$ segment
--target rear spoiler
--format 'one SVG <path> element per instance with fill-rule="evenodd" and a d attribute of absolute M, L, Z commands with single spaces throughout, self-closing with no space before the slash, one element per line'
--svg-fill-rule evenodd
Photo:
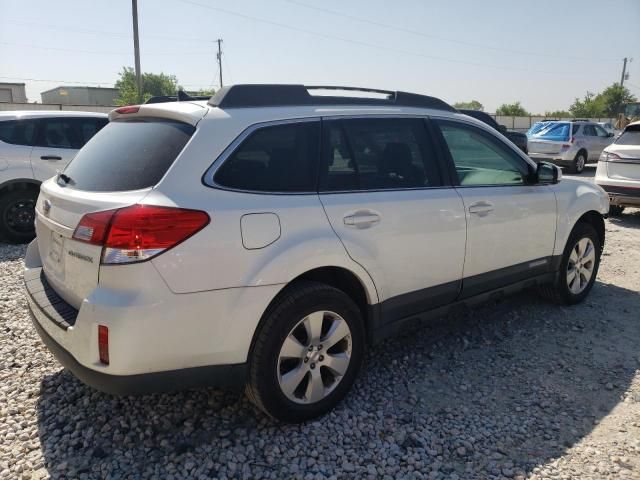
<path fill-rule="evenodd" d="M 148 99 L 145 103 L 146 104 L 165 103 L 179 101 L 197 101 L 208 100 L 212 97 L 208 96 L 192 96 L 188 94 L 182 90 L 179 90 L 177 95 L 164 95 L 154 96 Z"/>

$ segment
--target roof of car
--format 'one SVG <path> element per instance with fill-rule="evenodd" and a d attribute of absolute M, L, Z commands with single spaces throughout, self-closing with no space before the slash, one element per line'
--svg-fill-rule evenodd
<path fill-rule="evenodd" d="M 12 120 L 30 118 L 40 118 L 63 117 L 85 117 L 106 118 L 108 114 L 104 113 L 80 111 L 62 111 L 40 110 L 24 110 L 20 111 L 0 111 L 0 120 Z"/>

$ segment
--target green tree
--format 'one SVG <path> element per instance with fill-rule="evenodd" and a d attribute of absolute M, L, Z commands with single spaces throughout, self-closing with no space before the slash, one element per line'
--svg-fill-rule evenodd
<path fill-rule="evenodd" d="M 592 92 L 587 92 L 582 100 L 577 97 L 568 109 L 574 117 L 589 118 L 593 118 L 605 116 L 603 100 L 601 95 L 597 95 Z"/>
<path fill-rule="evenodd" d="M 454 103 L 454 107 L 458 109 L 466 109 L 473 110 L 484 111 L 484 107 L 483 104 L 476 100 L 472 100 L 468 102 L 460 102 Z"/>
<path fill-rule="evenodd" d="M 638 99 L 625 87 L 620 86 L 618 83 L 614 83 L 598 95 L 604 112 L 604 116 L 613 117 L 622 111 L 621 108 L 625 103 L 634 102 Z"/>
<path fill-rule="evenodd" d="M 561 110 L 557 110 L 555 111 L 546 111 L 544 115 L 544 117 L 551 118 L 569 118 L 573 116 L 570 111 Z"/>
<path fill-rule="evenodd" d="M 167 75 L 163 73 L 158 74 L 150 73 L 142 73 L 143 101 L 147 101 L 150 97 L 160 95 L 176 95 L 177 90 L 181 88 L 178 84 L 177 78 L 173 75 Z M 140 103 L 138 96 L 135 73 L 133 68 L 129 67 L 124 67 L 120 73 L 120 77 L 116 83 L 115 88 L 119 89 L 119 96 L 116 102 L 119 105 L 128 105 Z"/>
<path fill-rule="evenodd" d="M 531 114 L 521 105 L 520 101 L 509 104 L 503 104 L 495 111 L 496 115 L 511 116 L 528 116 Z"/>

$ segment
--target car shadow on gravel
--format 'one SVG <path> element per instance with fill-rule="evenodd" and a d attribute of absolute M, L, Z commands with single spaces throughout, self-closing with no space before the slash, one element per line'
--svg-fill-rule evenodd
<path fill-rule="evenodd" d="M 627 208 L 622 214 L 608 219 L 611 224 L 619 227 L 635 229 L 640 229 L 640 209 L 631 209 Z"/>
<path fill-rule="evenodd" d="M 350 396 L 327 416 L 303 425 L 280 425 L 257 412 L 240 393 L 203 390 L 125 398 L 112 397 L 89 389 L 63 370 L 43 378 L 38 405 L 39 436 L 49 474 L 55 478 L 139 478 L 169 475 L 176 477 L 289 478 L 311 473 L 346 478 L 383 476 L 405 477 L 415 470 L 441 479 L 454 473 L 463 478 L 511 477 L 527 474 L 558 457 L 589 433 L 621 400 L 640 366 L 640 329 L 636 318 L 639 293 L 599 282 L 586 302 L 573 307 L 559 307 L 543 302 L 532 290 L 481 308 L 452 315 L 370 349 L 365 367 Z"/>

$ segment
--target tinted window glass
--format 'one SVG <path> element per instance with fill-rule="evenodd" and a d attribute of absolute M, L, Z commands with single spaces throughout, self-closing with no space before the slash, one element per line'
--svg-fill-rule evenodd
<path fill-rule="evenodd" d="M 34 142 L 35 130 L 35 122 L 32 120 L 12 120 L 8 121 L 4 121 L 0 122 L 0 141 L 11 144 L 31 146 Z"/>
<path fill-rule="evenodd" d="M 320 142 L 320 121 L 278 125 L 261 128 L 252 133 L 242 144 L 225 162 L 215 175 L 215 182 L 222 186 L 237 189 L 270 192 L 316 192 L 316 179 Z"/>
<path fill-rule="evenodd" d="M 45 119 L 40 121 L 40 130 L 37 141 L 38 146 L 53 148 L 57 148 L 78 149 L 82 147 L 83 143 L 79 132 L 73 119 Z"/>
<path fill-rule="evenodd" d="M 498 139 L 487 133 L 477 128 L 457 123 L 441 121 L 439 125 L 452 157 L 461 185 L 522 185 L 528 172 L 526 162 Z"/>
<path fill-rule="evenodd" d="M 124 191 L 146 188 L 157 184 L 173 163 L 195 130 L 192 126 L 179 122 L 154 119 L 138 119 L 134 120 L 110 122 L 90 140 L 64 171 L 73 180 L 69 186 L 80 190 L 97 191 Z"/>
<path fill-rule="evenodd" d="M 572 135 L 575 135 L 577 132 L 579 128 L 579 125 L 575 124 L 573 124 L 572 129 Z"/>
<path fill-rule="evenodd" d="M 586 136 L 596 136 L 596 132 L 594 126 L 592 125 L 584 125 L 583 130 L 583 134 Z"/>
<path fill-rule="evenodd" d="M 429 145 L 423 120 L 419 119 L 353 119 L 326 122 L 327 155 L 324 164 L 322 180 L 322 189 L 327 191 L 420 188 L 440 185 L 440 180 L 434 155 Z"/>
<path fill-rule="evenodd" d="M 89 141 L 94 135 L 108 123 L 107 119 L 92 119 L 86 118 L 88 119 L 77 119 L 76 123 L 80 131 L 81 138 L 83 145 Z"/>
<path fill-rule="evenodd" d="M 568 140 L 570 136 L 569 132 L 571 131 L 571 124 L 566 122 L 559 123 L 554 123 L 550 125 L 546 128 L 538 132 L 535 136 L 538 137 L 546 139 L 544 140 L 564 141 Z"/>

